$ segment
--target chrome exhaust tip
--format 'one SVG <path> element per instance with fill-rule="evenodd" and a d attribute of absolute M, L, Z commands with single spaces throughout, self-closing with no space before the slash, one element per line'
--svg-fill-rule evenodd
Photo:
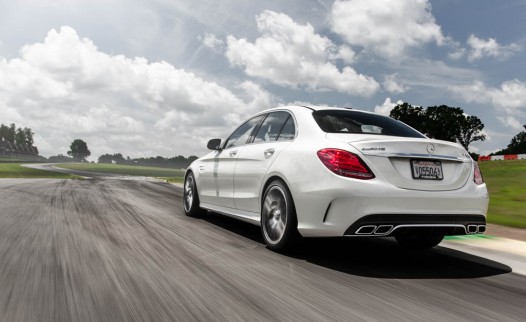
<path fill-rule="evenodd" d="M 375 235 L 385 235 L 391 232 L 393 228 L 393 225 L 379 225 L 374 232 Z"/>
<path fill-rule="evenodd" d="M 373 233 L 376 230 L 377 226 L 375 225 L 366 225 L 361 227 L 357 230 L 356 230 L 355 234 L 360 235 L 369 235 Z"/>
<path fill-rule="evenodd" d="M 478 228 L 478 233 L 484 233 L 486 230 L 486 225 L 480 225 L 476 228 Z"/>
<path fill-rule="evenodd" d="M 473 234 L 477 233 L 478 227 L 477 229 L 477 225 L 468 225 L 467 227 L 467 231 L 469 234 Z"/>

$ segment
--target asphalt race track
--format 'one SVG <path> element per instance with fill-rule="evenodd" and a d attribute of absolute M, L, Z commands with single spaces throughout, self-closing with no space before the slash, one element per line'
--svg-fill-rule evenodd
<path fill-rule="evenodd" d="M 0 179 L 0 320 L 5 321 L 231 321 L 249 320 L 328 321 L 524 321 L 526 317 L 526 277 L 513 273 L 508 266 L 480 257 L 442 247 L 426 252 L 414 253 L 401 250 L 390 240 L 366 239 L 309 240 L 295 253 L 284 256 L 265 249 L 258 227 L 211 213 L 204 219 L 185 218 L 182 208 L 180 188 L 161 182 L 95 177 L 87 180 L 17 179 Z"/>

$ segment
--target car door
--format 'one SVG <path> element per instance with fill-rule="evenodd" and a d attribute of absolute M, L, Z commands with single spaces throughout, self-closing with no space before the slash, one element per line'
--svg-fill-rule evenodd
<path fill-rule="evenodd" d="M 263 116 L 257 116 L 242 124 L 238 129 L 233 132 L 223 145 L 222 150 L 216 151 L 203 159 L 199 169 L 202 182 L 200 194 L 200 201 L 205 204 L 217 206 L 231 208 L 235 208 L 233 197 L 234 186 L 233 185 L 234 171 L 240 150 L 252 137 L 257 127 L 263 118 Z"/>
<path fill-rule="evenodd" d="M 295 123 L 294 119 L 290 113 L 283 111 L 269 113 L 258 129 L 251 143 L 246 145 L 239 152 L 234 174 L 234 199 L 236 208 L 245 211 L 253 212 L 255 219 L 259 218 L 260 206 L 259 202 L 260 192 L 263 182 L 262 182 L 270 166 L 282 150 L 291 143 L 295 136 Z"/>

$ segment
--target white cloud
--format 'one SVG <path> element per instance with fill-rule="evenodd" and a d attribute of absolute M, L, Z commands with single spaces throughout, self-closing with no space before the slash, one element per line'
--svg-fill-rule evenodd
<path fill-rule="evenodd" d="M 384 78 L 383 86 L 385 90 L 391 93 L 402 93 L 406 92 L 409 88 L 410 87 L 405 86 L 403 81 L 399 78 L 398 74 L 394 73 L 396 74 L 386 75 Z"/>
<path fill-rule="evenodd" d="M 207 33 L 202 39 L 203 44 L 207 47 L 214 49 L 214 50 L 222 52 L 224 49 L 225 44 L 223 40 L 219 39 L 213 34 Z"/>
<path fill-rule="evenodd" d="M 395 103 L 396 102 L 392 102 L 390 98 L 388 96 L 383 103 L 383 104 L 375 106 L 374 111 L 374 112 L 382 115 L 389 116 L 391 111 L 395 106 L 403 103 L 404 102 L 400 100 Z"/>
<path fill-rule="evenodd" d="M 309 90 L 316 91 L 332 90 L 353 95 L 368 96 L 373 94 L 379 87 L 378 83 L 371 77 L 359 74 L 349 66 L 338 69 L 332 60 L 339 59 L 348 62 L 354 60 L 354 53 L 351 48 L 346 46 L 338 48 L 331 40 L 316 33 L 311 24 L 301 25 L 294 21 L 287 15 L 267 10 L 256 17 L 258 29 L 262 35 L 252 43 L 243 38 L 239 39 L 232 35 L 227 37 L 227 49 L 225 54 L 231 65 L 243 68 L 245 73 L 250 76 L 263 78 L 277 85 L 295 88 L 300 87 L 305 87 Z"/>
<path fill-rule="evenodd" d="M 0 56 L 0 114 L 3 122 L 14 122 L 19 126 L 32 128 L 36 133 L 36 143 L 43 155 L 65 153 L 73 139 L 82 138 L 87 142 L 94 156 L 106 153 L 121 153 L 132 156 L 172 155 L 181 154 L 186 155 L 204 152 L 207 138 L 224 136 L 243 118 L 274 103 L 274 97 L 256 84 L 249 82 L 242 83 L 233 91 L 164 62 L 149 62 L 143 58 L 130 58 L 120 55 L 110 55 L 100 51 L 88 38 L 81 39 L 73 28 L 63 26 L 59 31 L 51 30 L 43 42 L 24 46 L 20 51 L 20 57 L 8 60 Z"/>
<path fill-rule="evenodd" d="M 517 131 L 520 131 L 524 129 L 522 124 L 514 117 L 513 116 L 501 117 L 500 116 L 496 118 L 504 125 L 513 129 Z"/>
<path fill-rule="evenodd" d="M 486 40 L 481 39 L 472 34 L 471 34 L 467 41 L 467 45 L 469 46 L 468 61 L 472 61 L 486 57 L 494 57 L 500 59 L 505 59 L 519 51 L 520 51 L 520 45 L 513 43 L 506 46 L 500 45 L 494 38 L 490 38 Z"/>
<path fill-rule="evenodd" d="M 340 59 L 344 62 L 348 64 L 350 64 L 354 63 L 356 54 L 355 53 L 349 46 L 343 45 L 338 49 L 337 53 L 331 56 L 330 58 L 333 59 Z"/>
<path fill-rule="evenodd" d="M 517 109 L 526 109 L 526 83 L 516 80 L 510 80 L 502 83 L 499 88 L 487 87 L 483 82 L 477 81 L 474 82 L 470 85 L 463 85 L 450 87 L 450 90 L 457 94 L 466 101 L 491 104 L 504 108 L 507 112 L 512 113 L 516 112 Z"/>
<path fill-rule="evenodd" d="M 366 49 L 384 57 L 400 57 L 410 48 L 418 47 L 424 44 L 433 42 L 441 46 L 447 40 L 442 33 L 440 26 L 436 24 L 435 20 L 431 12 L 431 4 L 426 0 L 400 0 L 396 1 L 388 0 L 358 0 L 342 1 L 338 0 L 333 3 L 330 20 L 333 31 L 340 35 L 345 41 L 354 46 L 360 46 Z"/>

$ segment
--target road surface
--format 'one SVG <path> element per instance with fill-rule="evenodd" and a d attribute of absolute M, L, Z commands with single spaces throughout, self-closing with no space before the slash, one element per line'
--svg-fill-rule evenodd
<path fill-rule="evenodd" d="M 391 240 L 371 239 L 308 240 L 295 254 L 281 255 L 265 249 L 258 227 L 211 213 L 204 219 L 185 218 L 182 208 L 180 188 L 161 182 L 95 177 L 85 180 L 28 179 L 0 179 L 0 321 L 238 321 L 247 320 L 328 321 L 523 321 L 526 317 L 526 277 L 514 273 L 504 264 L 443 247 L 420 253 L 407 252 L 400 249 Z"/>

